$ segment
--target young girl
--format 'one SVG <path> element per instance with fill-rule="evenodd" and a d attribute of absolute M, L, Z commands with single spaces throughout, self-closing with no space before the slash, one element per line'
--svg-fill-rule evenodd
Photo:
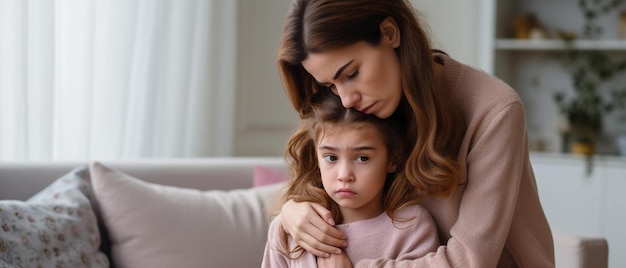
<path fill-rule="evenodd" d="M 419 197 L 404 175 L 402 167 L 408 150 L 403 145 L 405 128 L 394 121 L 380 119 L 375 116 L 344 108 L 339 97 L 328 91 L 321 91 L 314 95 L 310 107 L 312 117 L 304 121 L 289 141 L 286 155 L 293 177 L 287 184 L 278 207 L 287 200 L 307 201 L 319 204 L 332 212 L 337 227 L 345 233 L 350 244 L 343 250 L 352 261 L 375 257 L 403 260 L 417 258 L 435 250 L 439 245 L 435 224 L 427 211 L 417 204 Z M 315 267 L 319 264 L 334 260 L 329 258 L 317 258 L 294 243 L 280 225 L 280 215 L 276 215 L 270 226 L 262 267 Z"/>
<path fill-rule="evenodd" d="M 427 198 L 420 204 L 427 208 L 436 222 L 442 244 L 435 253 L 411 260 L 374 258 L 351 263 L 346 259 L 339 267 L 397 267 L 554 267 L 554 249 L 551 231 L 541 205 L 529 156 L 524 107 L 518 95 L 510 86 L 484 72 L 463 64 L 446 54 L 431 48 L 429 39 L 408 0 L 293 0 L 287 15 L 278 54 L 278 65 L 286 93 L 303 121 L 312 115 L 309 106 L 314 92 L 331 91 L 340 96 L 343 106 L 408 126 L 405 146 L 410 150 L 403 173 L 411 183 L 410 188 Z M 293 199 L 285 203 L 281 210 L 281 225 L 298 245 L 316 256 L 340 255 L 344 246 L 351 243 L 342 231 L 333 227 L 330 212 L 314 203 Z M 401 114 L 398 120 L 393 114 Z"/>

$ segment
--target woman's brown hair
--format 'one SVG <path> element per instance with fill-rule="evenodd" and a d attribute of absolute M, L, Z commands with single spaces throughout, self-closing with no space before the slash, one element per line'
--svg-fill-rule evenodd
<path fill-rule="evenodd" d="M 302 120 L 301 124 L 289 140 L 285 154 L 286 161 L 290 170 L 291 178 L 287 183 L 280 199 L 276 205 L 275 211 L 288 200 L 313 202 L 321 204 L 332 213 L 334 221 L 339 224 L 343 222 L 343 217 L 338 206 L 324 190 L 316 153 L 316 143 L 323 137 L 325 128 L 329 125 L 343 127 L 367 127 L 373 130 L 384 142 L 388 156 L 388 161 L 396 167 L 396 171 L 387 175 L 383 191 L 383 206 L 387 214 L 393 219 L 402 221 L 407 219 L 397 219 L 396 214 L 399 210 L 409 205 L 418 203 L 421 199 L 418 193 L 405 176 L 402 168 L 408 153 L 407 147 L 404 146 L 406 127 L 401 124 L 401 120 L 387 120 L 363 113 L 355 109 L 343 107 L 340 98 L 329 90 L 316 92 L 312 97 L 310 104 L 310 116 Z M 287 233 L 282 230 L 281 235 L 282 250 L 278 250 L 290 258 L 298 258 L 303 251 L 301 247 L 289 250 L 287 241 Z M 391 117 L 402 116 L 399 114 L 395 114 Z"/>
<path fill-rule="evenodd" d="M 287 15 L 278 54 L 278 66 L 282 81 L 289 99 L 303 121 L 311 116 L 311 103 L 314 93 L 328 89 L 316 83 L 314 79 L 301 64 L 309 54 L 345 47 L 363 41 L 371 45 L 379 45 L 381 38 L 380 23 L 387 18 L 391 18 L 395 21 L 400 33 L 400 45 L 395 50 L 400 62 L 403 96 L 396 111 L 407 126 L 408 140 L 406 145 L 411 149 L 404 171 L 415 188 L 423 195 L 446 196 L 455 190 L 460 180 L 457 162 L 458 153 L 465 129 L 463 117 L 455 106 L 441 84 L 435 78 L 433 68 L 433 54 L 427 34 L 420 24 L 410 3 L 406 0 L 293 0 Z"/>

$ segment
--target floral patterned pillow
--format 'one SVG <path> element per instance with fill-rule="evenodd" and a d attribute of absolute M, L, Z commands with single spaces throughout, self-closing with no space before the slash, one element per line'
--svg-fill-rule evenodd
<path fill-rule="evenodd" d="M 27 201 L 5 200 L 0 201 L 0 267 L 109 267 L 109 262 L 106 256 L 99 251 L 100 237 L 96 218 L 90 202 L 92 193 L 89 181 L 89 172 L 87 166 L 77 168 L 60 178 Z"/>

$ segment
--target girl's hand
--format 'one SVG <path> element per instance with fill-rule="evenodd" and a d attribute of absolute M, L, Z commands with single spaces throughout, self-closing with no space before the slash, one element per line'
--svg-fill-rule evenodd
<path fill-rule="evenodd" d="M 344 234 L 334 227 L 335 224 L 329 211 L 320 204 L 308 202 L 297 202 L 290 200 L 281 207 L 281 222 L 283 229 L 289 233 L 296 243 L 308 252 L 319 257 L 329 257 L 333 254 L 341 254 L 341 249 L 347 245 Z"/>
<path fill-rule="evenodd" d="M 353 268 L 352 264 L 350 260 L 345 253 L 339 254 L 332 254 L 328 257 L 317 257 L 317 267 L 320 268 Z"/>

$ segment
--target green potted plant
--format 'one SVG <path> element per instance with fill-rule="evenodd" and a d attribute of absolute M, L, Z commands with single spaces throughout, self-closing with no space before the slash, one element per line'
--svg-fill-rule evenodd
<path fill-rule="evenodd" d="M 603 132 L 603 116 L 616 110 L 626 110 L 626 87 L 616 88 L 611 86 L 609 81 L 626 72 L 626 60 L 617 60 L 609 52 L 594 50 L 579 50 L 574 45 L 575 35 L 569 34 L 560 34 L 561 39 L 565 42 L 566 48 L 557 55 L 563 67 L 571 76 L 574 91 L 569 94 L 561 91 L 554 93 L 554 99 L 560 111 L 563 115 L 567 123 L 563 133 L 566 146 L 572 153 L 589 154 L 594 154 L 594 144 Z M 595 39 L 602 34 L 602 27 L 595 22 L 598 16 L 611 12 L 619 7 L 623 0 L 613 0 L 606 3 L 596 0 L 591 0 L 591 4 L 586 0 L 579 0 L 578 5 L 584 16 L 584 22 L 583 39 Z"/>
<path fill-rule="evenodd" d="M 568 49 L 561 55 L 563 66 L 570 72 L 574 93 L 569 95 L 562 91 L 555 93 L 554 99 L 560 111 L 564 116 L 568 124 L 564 134 L 568 142 L 583 143 L 591 147 L 602 133 L 603 121 L 603 116 L 618 109 L 626 110 L 626 87 L 618 88 L 611 88 L 605 83 L 626 71 L 626 61 L 617 61 L 611 58 L 607 53 L 599 51 L 582 51 L 574 49 Z M 587 153 L 593 153 L 592 149 Z M 576 146 L 581 144 L 572 144 Z"/>

